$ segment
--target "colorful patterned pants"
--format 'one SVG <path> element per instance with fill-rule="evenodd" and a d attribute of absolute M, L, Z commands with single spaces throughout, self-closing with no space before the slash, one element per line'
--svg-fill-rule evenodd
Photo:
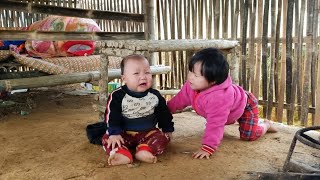
<path fill-rule="evenodd" d="M 258 101 L 251 92 L 246 92 L 248 97 L 247 104 L 245 108 L 244 112 L 240 119 L 238 121 L 240 126 L 239 127 L 240 135 L 240 139 L 249 141 L 253 141 L 258 139 L 262 134 L 264 129 L 263 127 L 258 125 L 259 117 L 258 119 L 259 112 L 258 105 Z"/>
<path fill-rule="evenodd" d="M 136 151 L 142 150 L 146 150 L 150 152 L 154 155 L 157 155 L 162 154 L 170 141 L 170 140 L 169 136 L 168 136 L 158 129 L 152 129 L 154 130 L 138 132 L 128 131 L 121 134 L 122 138 L 124 139 L 124 143 L 121 145 L 124 147 L 119 147 L 123 150 L 124 148 L 127 152 L 128 150 L 129 149 L 136 148 Z M 107 141 L 109 137 L 106 133 L 102 139 L 102 143 L 108 155 L 109 155 L 111 151 L 111 147 L 107 148 Z"/>

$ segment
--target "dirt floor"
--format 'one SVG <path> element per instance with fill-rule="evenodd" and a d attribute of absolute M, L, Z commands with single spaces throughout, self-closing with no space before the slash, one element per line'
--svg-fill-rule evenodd
<path fill-rule="evenodd" d="M 78 96 L 65 94 L 61 91 L 54 90 L 38 91 L 33 90 L 28 93 L 24 93 L 23 97 L 28 97 L 29 106 L 25 106 L 21 116 L 20 108 L 16 109 L 16 113 L 7 113 L 7 115 L 1 116 L 0 125 L 0 179 L 176 179 L 258 179 L 251 172 L 280 172 L 282 168 L 295 132 L 298 128 L 276 125 L 279 129 L 279 133 L 269 134 L 256 142 L 247 142 L 239 140 L 237 125 L 231 125 L 226 128 L 223 141 L 220 147 L 209 160 L 192 159 L 191 154 L 200 146 L 201 138 L 205 123 L 204 119 L 191 112 L 185 112 L 174 115 L 175 128 L 174 139 L 164 154 L 158 157 L 159 161 L 155 164 L 150 164 L 135 162 L 133 167 L 122 166 L 112 167 L 106 165 L 107 156 L 101 146 L 89 144 L 85 130 L 87 125 L 98 121 L 98 114 L 93 107 L 98 103 L 94 99 L 94 95 Z M 316 167 L 320 167 L 320 154 L 319 150 L 308 147 L 302 144 L 298 143 L 293 155 L 293 159 Z M 319 137 L 319 133 L 314 132 L 315 136 Z M 27 109 L 31 105 L 33 109 Z"/>

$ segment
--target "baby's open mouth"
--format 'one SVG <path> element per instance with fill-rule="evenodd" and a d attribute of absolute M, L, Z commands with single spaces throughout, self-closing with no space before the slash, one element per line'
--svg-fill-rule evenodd
<path fill-rule="evenodd" d="M 146 86 L 148 84 L 144 83 L 140 83 L 142 84 L 139 84 L 139 86 Z"/>

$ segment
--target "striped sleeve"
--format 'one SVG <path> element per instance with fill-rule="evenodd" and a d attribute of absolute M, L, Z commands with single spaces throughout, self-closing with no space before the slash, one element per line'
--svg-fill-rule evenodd
<path fill-rule="evenodd" d="M 201 148 L 201 150 L 202 150 L 210 154 L 211 156 L 215 151 L 215 149 L 211 148 L 211 147 L 204 144 L 203 144 Z"/>
<path fill-rule="evenodd" d="M 123 130 L 122 124 L 123 124 L 122 108 L 121 106 L 122 100 L 125 94 L 121 89 L 122 88 L 119 88 L 111 93 L 108 98 L 107 105 L 106 103 L 105 117 L 105 121 L 108 127 L 108 134 L 111 135 L 120 135 Z"/>

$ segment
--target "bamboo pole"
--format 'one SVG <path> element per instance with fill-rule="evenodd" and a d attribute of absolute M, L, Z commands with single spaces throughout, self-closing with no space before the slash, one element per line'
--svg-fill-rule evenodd
<path fill-rule="evenodd" d="M 203 35 L 203 29 L 204 31 L 203 26 L 203 0 L 198 0 L 198 6 L 199 16 L 197 16 L 198 20 L 199 37 L 199 39 L 203 39 L 204 38 Z"/>
<path fill-rule="evenodd" d="M 316 54 L 317 58 L 318 56 L 318 60 L 317 71 L 318 69 L 317 76 L 317 86 L 315 100 L 316 98 L 315 111 L 315 120 L 313 125 L 315 126 L 319 126 L 320 124 L 320 51 L 318 50 L 315 51 L 319 54 Z M 319 25 L 320 23 L 320 17 L 319 19 L 320 11 L 320 1 L 317 0 L 316 2 L 319 2 L 316 5 L 316 12 L 318 12 L 318 22 L 314 21 L 314 25 Z M 320 47 L 319 46 L 320 41 L 318 39 L 316 42 L 316 47 Z"/>
<path fill-rule="evenodd" d="M 134 40 L 136 41 L 128 40 L 120 40 L 116 42 L 121 45 L 117 48 L 124 48 L 129 50 L 140 51 L 158 52 L 161 51 L 172 51 L 193 50 L 201 50 L 201 49 L 210 47 L 219 49 L 227 51 L 237 46 L 238 45 L 238 41 L 230 40 L 213 40 L 191 39 L 175 39 L 173 40 L 148 40 L 150 41 L 142 40 Z M 107 42 L 110 43 L 114 43 L 117 41 L 111 41 L 111 40 Z M 104 47 L 109 47 L 106 43 Z"/>
<path fill-rule="evenodd" d="M 260 91 L 260 85 L 261 67 L 261 59 L 262 43 L 257 43 L 256 57 L 255 74 L 253 78 L 254 82 L 253 83 L 253 94 L 257 97 L 259 97 Z M 263 1 L 258 1 L 258 17 L 257 15 L 258 21 L 257 19 L 258 25 L 257 37 L 262 37 L 262 33 L 263 29 L 262 27 L 265 27 L 263 19 L 264 18 L 263 13 Z M 262 82 L 266 81 L 264 80 L 266 79 L 262 78 Z M 266 110 L 263 111 L 265 117 Z M 264 3 L 267 4 L 267 1 Z M 262 70 L 264 70 L 263 67 Z M 265 6 L 267 6 L 266 4 Z"/>
<path fill-rule="evenodd" d="M 251 86 L 251 90 L 257 98 L 258 97 L 260 96 L 254 90 L 254 78 L 255 60 L 255 44 L 252 40 L 254 39 L 255 35 L 255 25 L 256 17 L 255 19 L 256 5 L 256 0 L 249 0 L 248 3 L 248 10 L 250 15 L 249 22 L 250 20 L 249 31 L 250 40 L 249 45 L 249 58 L 247 61 L 247 65 L 246 67 L 248 88 L 250 88 Z M 246 89 L 248 90 L 250 89 Z"/>
<path fill-rule="evenodd" d="M 215 39 L 219 39 L 220 29 L 220 0 L 215 0 L 216 3 L 215 4 L 214 19 L 214 25 L 215 23 L 214 30 L 214 35 Z"/>
<path fill-rule="evenodd" d="M 88 82 L 98 80 L 100 80 L 101 76 L 99 71 L 90 71 L 92 72 L 71 73 L 67 74 L 53 75 L 40 77 L 30 78 L 16 79 L 4 80 L 0 80 L 0 91 L 9 91 L 17 89 L 31 88 L 42 87 L 46 87 L 53 86 L 70 84 L 75 83 Z M 154 75 L 158 74 L 167 73 L 171 71 L 171 67 L 167 66 L 151 66 L 151 73 Z M 109 80 L 115 79 L 120 77 L 120 69 L 109 69 L 108 72 L 108 76 Z"/>
<path fill-rule="evenodd" d="M 268 43 L 267 39 L 268 33 L 268 25 L 269 19 L 268 21 L 269 15 L 269 0 L 265 0 L 264 12 L 263 17 L 262 44 L 261 42 L 262 48 L 262 91 L 262 96 L 263 100 L 267 100 L 268 99 L 267 94 L 267 81 L 268 77 L 267 73 L 268 69 L 267 65 L 268 47 Z M 263 106 L 263 117 L 266 117 L 268 107 Z M 260 79 L 260 74 L 258 74 L 256 73 L 255 77 L 256 79 Z M 259 83 L 256 85 L 257 89 L 257 93 L 259 93 Z M 260 72 L 260 63 L 258 67 L 257 65 L 258 72 Z"/>
<path fill-rule="evenodd" d="M 268 96 L 267 111 L 266 118 L 271 120 L 273 108 L 274 90 L 274 77 L 275 59 L 276 61 L 275 52 L 275 42 L 271 43 L 271 49 L 270 66 L 269 83 L 268 92 Z M 276 24 L 276 3 L 275 1 L 271 1 L 271 37 L 275 38 Z"/>
<path fill-rule="evenodd" d="M 243 14 L 242 21 L 243 19 L 242 30 L 242 39 L 241 44 L 242 52 L 241 56 L 242 68 L 242 81 L 241 85 L 245 88 L 244 89 L 248 90 L 247 75 L 247 56 L 247 43 L 246 39 L 247 35 L 247 30 L 248 12 L 248 0 L 245 0 L 245 4 L 244 2 L 242 9 L 243 7 Z"/>
<path fill-rule="evenodd" d="M 213 1 L 211 0 L 209 2 L 209 4 L 205 3 L 206 5 L 207 13 L 208 11 L 207 18 L 208 16 L 207 21 L 207 39 L 211 39 L 213 38 L 212 34 L 213 35 L 212 31 L 213 27 Z"/>
<path fill-rule="evenodd" d="M 184 11 L 184 7 L 183 0 L 180 0 L 180 2 L 178 6 L 177 5 L 178 22 L 178 39 L 183 39 L 184 37 L 182 35 L 183 29 L 182 31 L 183 26 L 182 21 L 184 20 L 183 15 L 185 14 Z M 184 82 L 184 76 L 183 76 L 185 71 L 183 67 L 183 55 L 184 51 L 179 51 L 178 53 L 178 57 L 179 73 L 177 85 L 177 87 L 182 87 L 182 86 Z"/>
<path fill-rule="evenodd" d="M 238 50 L 237 52 L 235 47 L 232 51 L 230 67 L 230 73 L 234 84 L 240 85 L 239 84 L 239 67 L 240 65 L 238 55 Z M 231 9 L 232 25 L 232 29 L 231 31 L 232 35 L 232 39 L 236 39 L 237 37 L 238 22 L 239 12 L 240 14 L 239 7 L 239 0 L 237 0 L 234 2 L 231 2 L 231 7 L 233 7 L 235 3 L 235 11 L 234 13 Z"/>
<path fill-rule="evenodd" d="M 302 99 L 301 104 L 302 107 L 301 112 L 301 125 L 305 126 L 306 128 L 308 125 L 308 112 L 310 93 L 310 83 L 311 71 L 312 53 L 313 49 L 312 44 L 313 46 L 313 40 L 312 35 L 313 37 L 312 30 L 313 20 L 314 4 L 314 0 L 310 0 L 312 1 L 308 1 L 307 10 L 307 26 L 306 33 L 307 31 L 307 36 L 311 37 L 311 42 L 307 42 L 306 46 L 306 50 L 307 56 L 304 65 L 303 87 Z"/>
<path fill-rule="evenodd" d="M 155 29 L 156 16 L 155 13 L 155 2 L 156 4 L 155 0 L 147 0 L 149 1 L 144 1 L 144 11 L 146 15 L 145 22 L 145 27 L 144 25 L 145 31 L 145 39 L 148 40 L 153 40 L 157 39 L 155 37 L 156 32 Z M 151 65 L 156 65 L 157 63 L 156 54 L 154 53 L 150 53 L 150 57 L 146 57 L 148 58 Z M 153 87 L 156 88 L 156 77 L 153 77 Z"/>
<path fill-rule="evenodd" d="M 293 60 L 293 66 L 292 71 L 293 75 L 292 80 L 292 84 L 291 95 L 290 93 L 291 98 L 290 107 L 291 111 L 288 111 L 287 120 L 288 121 L 287 123 L 288 125 L 292 125 L 294 122 L 294 115 L 295 111 L 294 111 L 296 103 L 296 96 L 298 80 L 298 71 L 297 71 L 299 63 L 298 62 L 298 52 L 297 54 L 298 45 L 296 42 L 294 45 L 295 48 Z M 299 21 L 299 1 L 297 0 L 294 1 L 295 11 L 295 28 L 293 29 L 297 29 L 295 31 L 295 36 L 298 37 L 299 37 L 299 25 L 298 27 Z"/>
<path fill-rule="evenodd" d="M 279 71 L 280 67 L 279 62 L 280 62 L 279 58 L 280 58 L 279 54 L 280 50 L 280 33 L 281 19 L 282 1 L 283 0 L 278 0 L 278 8 L 277 17 L 276 28 L 275 45 L 275 68 L 274 72 L 275 96 L 275 100 L 278 101 L 279 93 Z M 278 109 L 276 109 L 276 114 L 278 113 Z M 282 40 L 281 42 L 283 42 Z"/>
<path fill-rule="evenodd" d="M 281 58 L 281 63 L 280 76 L 279 91 L 278 89 L 279 95 L 278 101 L 277 118 L 278 122 L 282 122 L 283 114 L 283 106 L 284 100 L 285 84 L 286 74 L 285 70 L 286 64 L 286 54 L 285 43 L 282 43 L 281 50 L 282 51 Z M 286 36 L 286 22 L 287 16 L 286 18 L 288 4 L 288 0 L 283 0 L 283 13 L 282 30 L 282 37 L 285 38 Z"/>
<path fill-rule="evenodd" d="M 170 14 L 171 22 L 170 21 L 171 30 L 170 35 L 171 33 L 171 39 L 176 39 L 176 26 L 175 26 L 177 22 L 176 6 L 177 1 L 171 1 L 171 10 Z M 174 87 L 178 87 L 176 86 L 177 78 L 177 64 L 176 51 L 173 51 L 172 49 L 171 56 L 171 65 L 173 69 L 171 74 L 172 76 L 171 81 L 171 85 Z"/>
<path fill-rule="evenodd" d="M 228 38 L 228 28 L 229 30 L 228 26 L 229 22 L 228 20 L 229 20 L 228 16 L 229 12 L 228 14 L 229 10 L 228 12 L 229 8 L 229 0 L 225 0 L 224 8 L 222 8 L 224 12 L 223 13 L 223 36 L 221 36 L 225 39 Z"/>
<path fill-rule="evenodd" d="M 144 22 L 144 15 L 142 14 L 125 13 L 106 11 L 92 10 L 82 9 L 78 9 L 66 7 L 61 7 L 53 6 L 38 4 L 13 1 L 6 0 L 2 0 L 1 2 L 0 0 L 0 8 L 9 10 L 13 10 L 31 13 L 37 13 L 48 14 L 65 16 L 78 17 L 84 18 L 99 19 L 118 20 L 127 21 L 131 21 Z"/>
<path fill-rule="evenodd" d="M 197 39 L 197 18 L 196 20 L 197 16 L 197 11 L 196 4 L 194 0 L 191 0 L 191 4 L 190 13 L 191 16 L 190 17 L 192 22 L 191 26 L 192 26 L 191 30 L 192 28 L 192 35 L 189 37 L 192 39 Z"/>
<path fill-rule="evenodd" d="M 299 30 L 298 45 L 299 45 L 297 51 L 297 69 L 298 67 L 297 74 L 298 78 L 297 91 L 297 104 L 300 105 L 301 105 L 302 97 L 302 87 L 303 69 L 303 60 L 302 51 L 304 40 L 303 36 L 304 32 L 304 28 L 305 10 L 305 5 L 306 1 L 305 0 L 301 0 L 300 15 L 299 25 L 298 32 Z M 301 120 L 301 111 L 298 111 L 298 119 Z"/>
<path fill-rule="evenodd" d="M 318 30 L 318 26 L 319 22 L 318 21 L 319 17 L 318 12 L 319 14 L 318 4 L 318 0 L 314 0 L 313 21 L 311 22 L 312 24 L 312 52 L 311 71 L 311 106 L 314 107 L 316 106 L 316 98 L 315 100 L 316 95 L 317 75 L 317 71 L 316 67 L 317 63 L 316 64 L 317 58 L 317 50 L 318 52 L 317 42 L 316 38 Z M 312 114 L 312 125 L 314 125 L 316 120 L 314 114 Z"/>
<path fill-rule="evenodd" d="M 108 69 L 108 56 L 102 53 L 100 57 L 101 57 L 101 59 L 100 64 L 101 62 L 100 70 L 100 74 L 101 78 L 99 80 L 99 104 L 100 106 L 104 106 L 107 104 L 108 92 L 108 84 L 109 80 L 108 75 L 109 74 Z M 103 117 L 104 113 L 100 111 L 99 111 L 99 114 L 98 119 L 102 120 L 105 118 Z"/>
<path fill-rule="evenodd" d="M 14 30 L 16 31 L 8 30 L 0 30 L 0 39 L 3 40 L 119 40 L 136 39 L 140 39 L 140 40 L 144 39 L 144 34 L 141 32 L 69 32 L 47 31 L 30 31 Z"/>
<path fill-rule="evenodd" d="M 287 17 L 287 21 L 286 26 L 287 24 L 286 31 L 286 102 L 289 104 L 295 104 L 292 97 L 293 91 L 293 86 L 296 84 L 293 84 L 293 70 L 294 72 L 292 65 L 292 40 L 293 20 L 293 13 L 294 1 L 288 1 Z M 289 109 L 287 109 L 287 122 L 288 124 L 292 124 L 293 122 L 293 113 L 290 112 L 293 112 Z"/>

